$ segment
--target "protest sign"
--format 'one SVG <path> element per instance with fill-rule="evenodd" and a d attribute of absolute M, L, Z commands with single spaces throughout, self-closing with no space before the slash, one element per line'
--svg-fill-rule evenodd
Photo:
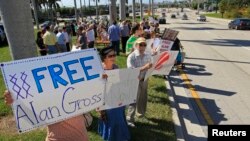
<path fill-rule="evenodd" d="M 160 56 L 156 62 L 155 64 L 154 62 L 153 68 L 152 66 L 153 71 L 151 75 L 157 74 L 162 75 L 168 75 L 170 72 L 175 62 L 176 58 L 178 54 L 178 51 L 170 51 L 168 52 L 164 52 L 160 53 Z"/>
<path fill-rule="evenodd" d="M 150 76 L 155 74 L 164 75 L 168 75 L 170 72 L 175 62 L 176 58 L 178 54 L 178 51 L 164 51 L 166 52 L 161 52 L 153 56 L 153 64 L 152 68 L 149 69 L 146 74 L 145 79 L 146 79 Z"/>
<path fill-rule="evenodd" d="M 167 28 L 166 27 L 162 35 L 162 39 L 164 40 L 175 41 L 176 38 L 179 32 L 179 31 L 174 30 Z"/>
<path fill-rule="evenodd" d="M 106 85 L 105 100 L 105 105 L 97 109 L 100 110 L 111 109 L 127 105 L 131 104 L 136 102 L 137 94 L 138 89 L 139 81 L 138 77 L 140 72 L 139 69 L 118 69 L 114 70 L 109 70 L 104 72 L 108 75 L 108 77 Z"/>
<path fill-rule="evenodd" d="M 100 75 L 103 71 L 102 65 L 99 57 L 95 49 L 87 49 L 85 50 L 58 54 L 41 57 L 19 60 L 5 63 L 1 63 L 1 68 L 7 88 L 10 92 L 14 101 L 12 105 L 13 110 L 19 132 L 26 132 L 41 126 L 55 123 L 84 113 L 101 106 L 104 102 L 104 82 Z"/>
<path fill-rule="evenodd" d="M 169 51 L 170 51 L 172 47 L 174 42 L 169 40 L 162 40 L 161 45 L 160 52 Z"/>

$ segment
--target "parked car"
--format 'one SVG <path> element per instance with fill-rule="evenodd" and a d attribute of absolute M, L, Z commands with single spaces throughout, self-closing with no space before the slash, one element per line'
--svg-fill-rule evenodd
<path fill-rule="evenodd" d="M 171 18 L 176 18 L 176 15 L 175 14 L 171 14 Z"/>
<path fill-rule="evenodd" d="M 185 14 L 183 14 L 182 19 L 183 20 L 188 20 L 188 16 Z"/>
<path fill-rule="evenodd" d="M 42 28 L 46 27 L 51 25 L 53 23 L 50 21 L 46 21 L 44 22 L 39 26 Z"/>
<path fill-rule="evenodd" d="M 246 29 L 250 29 L 250 19 L 242 18 L 237 18 L 232 21 L 230 23 L 229 21 L 228 28 L 231 29 L 241 30 Z"/>
<path fill-rule="evenodd" d="M 166 17 L 166 13 L 162 13 L 162 17 Z"/>
<path fill-rule="evenodd" d="M 197 21 L 204 21 L 205 23 L 206 19 L 206 16 L 204 15 L 200 15 L 197 17 Z"/>
<path fill-rule="evenodd" d="M 165 17 L 161 17 L 160 19 L 159 17 L 159 24 L 166 24 L 166 20 Z"/>
<path fill-rule="evenodd" d="M 4 27 L 2 23 L 0 23 L 0 46 L 5 43 L 7 42 L 6 33 L 5 35 Z"/>

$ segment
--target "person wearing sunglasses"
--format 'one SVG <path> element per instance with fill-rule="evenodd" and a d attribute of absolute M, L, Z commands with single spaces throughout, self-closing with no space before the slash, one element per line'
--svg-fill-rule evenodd
<path fill-rule="evenodd" d="M 103 140 L 108 141 L 126 141 L 130 140 L 130 135 L 128 127 L 125 116 L 125 106 L 124 106 L 116 108 L 100 111 L 100 119 L 98 123 L 98 133 L 102 136 Z M 102 63 L 104 70 L 109 70 L 118 69 L 118 66 L 115 64 L 116 56 L 114 48 L 110 46 L 110 47 L 103 48 L 100 52 L 100 58 L 101 56 Z"/>
<path fill-rule="evenodd" d="M 132 104 L 129 105 L 127 115 L 127 121 L 129 126 L 134 127 L 135 127 L 134 123 L 135 119 L 135 115 L 139 118 L 143 117 L 145 115 L 147 102 L 147 92 L 148 80 L 144 80 L 147 70 L 151 68 L 152 66 L 152 59 L 150 54 L 145 53 L 146 48 L 147 44 L 146 43 L 146 39 L 142 37 L 139 37 L 135 42 L 135 50 L 128 56 L 127 61 L 127 67 L 130 68 L 138 68 L 140 69 L 140 73 L 138 77 L 139 81 L 139 83 L 137 95 L 137 99 L 136 103 Z"/>

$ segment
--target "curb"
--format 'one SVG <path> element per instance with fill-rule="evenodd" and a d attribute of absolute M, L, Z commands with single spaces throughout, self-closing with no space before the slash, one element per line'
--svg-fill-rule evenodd
<path fill-rule="evenodd" d="M 189 93 L 189 89 L 185 89 L 181 84 L 183 80 L 181 79 L 180 75 L 174 73 L 170 74 L 171 76 L 166 77 L 167 80 L 165 82 L 167 89 L 168 94 L 169 96 L 170 104 L 172 112 L 172 119 L 173 119 L 176 136 L 176 140 L 179 141 L 205 141 L 207 140 L 206 129 L 199 120 L 197 114 L 200 114 L 196 109 L 193 104 L 192 100 L 193 98 Z"/>
<path fill-rule="evenodd" d="M 174 124 L 175 131 L 176 135 L 176 140 L 179 141 L 185 141 L 184 136 L 183 130 L 184 130 L 182 125 L 181 124 L 177 109 L 176 110 L 177 105 L 174 99 L 174 97 L 172 89 L 169 80 L 168 82 L 168 77 L 166 77 L 167 80 L 165 82 L 167 89 L 167 94 L 169 95 L 169 99 L 172 113 L 172 117 Z"/>

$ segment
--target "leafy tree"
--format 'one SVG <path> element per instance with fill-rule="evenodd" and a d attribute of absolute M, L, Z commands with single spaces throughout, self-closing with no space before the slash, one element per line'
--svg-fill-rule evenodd
<path fill-rule="evenodd" d="M 219 10 L 221 14 L 222 17 L 222 19 L 225 12 L 227 9 L 227 0 L 221 0 L 219 4 Z"/>

